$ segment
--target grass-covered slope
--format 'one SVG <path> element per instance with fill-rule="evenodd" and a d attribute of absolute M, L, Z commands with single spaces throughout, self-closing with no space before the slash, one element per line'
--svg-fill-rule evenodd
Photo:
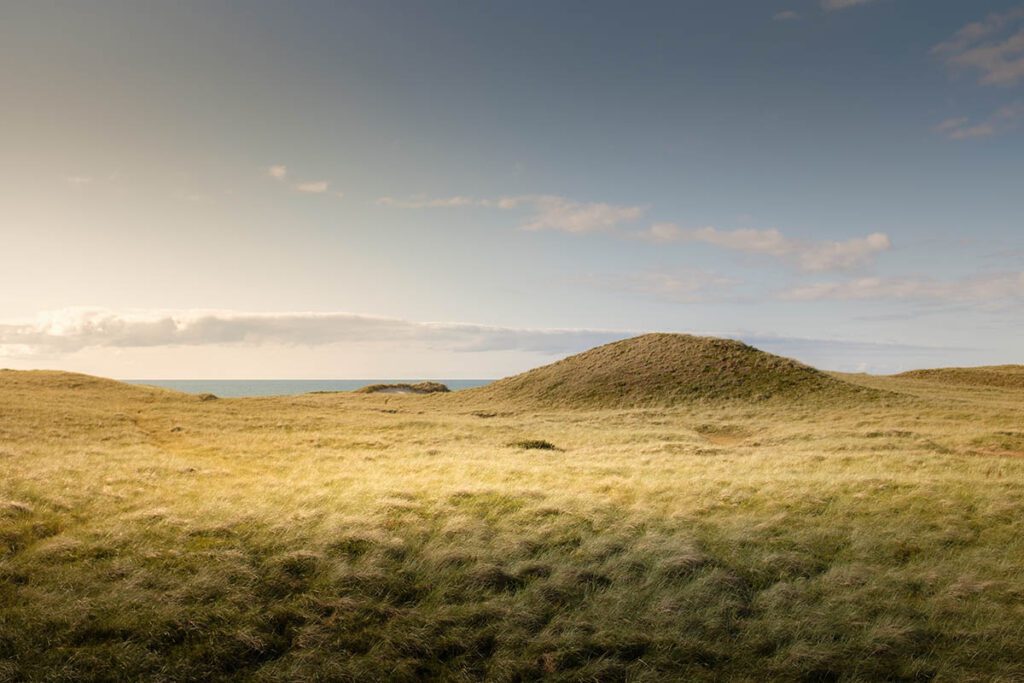
<path fill-rule="evenodd" d="M 1002 365 L 959 368 L 945 368 L 916 370 L 902 373 L 895 376 L 899 378 L 911 379 L 955 385 L 982 387 L 992 387 L 1012 389 L 1024 389 L 1024 365 Z"/>
<path fill-rule="evenodd" d="M 663 407 L 698 401 L 760 401 L 770 399 L 819 399 L 872 395 L 872 390 L 856 387 L 797 361 L 768 353 L 734 340 L 678 334 L 647 334 L 601 346 L 556 362 L 494 383 L 483 388 L 461 392 L 461 396 L 536 406 L 596 408 Z"/>

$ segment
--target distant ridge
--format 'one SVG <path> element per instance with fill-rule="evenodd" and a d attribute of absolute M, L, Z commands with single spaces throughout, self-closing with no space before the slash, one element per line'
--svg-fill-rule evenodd
<path fill-rule="evenodd" d="M 735 340 L 679 334 L 653 333 L 607 344 L 481 388 L 462 392 L 465 397 L 560 407 L 616 408 L 625 407 L 661 407 L 696 401 L 759 401 L 773 399 L 833 398 L 876 395 L 876 391 L 856 386 L 794 360 L 765 352 Z"/>
<path fill-rule="evenodd" d="M 966 386 L 991 387 L 1018 389 L 1024 389 L 1024 365 L 1003 365 L 999 366 L 985 366 L 961 368 L 956 367 L 950 368 L 926 369 L 909 371 L 895 375 L 895 377 Z"/>

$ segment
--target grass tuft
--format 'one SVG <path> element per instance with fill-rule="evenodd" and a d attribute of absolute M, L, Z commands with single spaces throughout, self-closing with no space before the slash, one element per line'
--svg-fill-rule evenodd
<path fill-rule="evenodd" d="M 511 447 L 526 450 L 547 450 L 551 451 L 562 450 L 549 441 L 538 439 L 523 439 L 511 442 L 507 445 Z"/>

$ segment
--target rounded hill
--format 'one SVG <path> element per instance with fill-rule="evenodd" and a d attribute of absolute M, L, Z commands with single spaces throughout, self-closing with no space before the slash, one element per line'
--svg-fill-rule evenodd
<path fill-rule="evenodd" d="M 765 352 L 735 340 L 679 334 L 655 333 L 610 343 L 481 388 L 460 393 L 490 400 L 564 407 L 612 408 L 629 407 L 661 407 L 697 401 L 792 399 L 865 395 L 873 392 L 845 382 L 797 361 Z"/>

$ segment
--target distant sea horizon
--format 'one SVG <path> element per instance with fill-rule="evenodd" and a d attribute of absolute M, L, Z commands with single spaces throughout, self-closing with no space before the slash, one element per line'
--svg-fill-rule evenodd
<path fill-rule="evenodd" d="M 320 380 L 290 380 L 286 379 L 264 380 L 246 380 L 190 379 L 184 380 L 162 379 L 124 379 L 119 381 L 135 385 L 145 385 L 166 388 L 187 393 L 210 393 L 227 398 L 237 397 L 280 396 L 303 394 L 312 392 L 351 391 L 373 384 L 413 383 L 425 381 L 441 382 L 453 391 L 483 386 L 494 381 L 493 379 L 342 379 Z"/>

